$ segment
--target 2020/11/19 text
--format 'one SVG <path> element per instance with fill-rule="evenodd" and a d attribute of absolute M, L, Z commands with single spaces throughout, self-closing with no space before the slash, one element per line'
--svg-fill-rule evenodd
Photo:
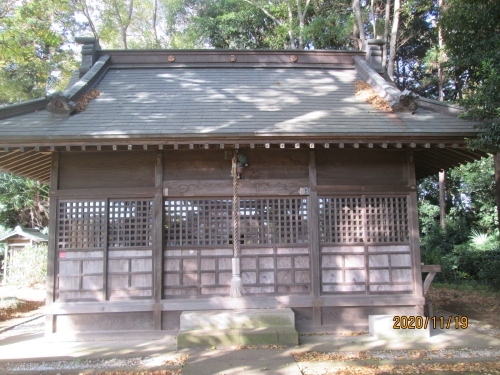
<path fill-rule="evenodd" d="M 394 322 L 393 329 L 427 329 L 428 327 L 444 329 L 448 329 L 452 328 L 459 329 L 464 329 L 468 328 L 468 316 L 454 316 L 456 317 L 448 316 L 450 317 L 438 316 L 427 317 L 421 316 L 394 316 L 393 320 Z"/>

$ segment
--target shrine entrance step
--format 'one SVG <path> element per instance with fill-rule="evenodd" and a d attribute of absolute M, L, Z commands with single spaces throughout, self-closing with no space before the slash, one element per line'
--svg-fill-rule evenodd
<path fill-rule="evenodd" d="M 282 309 L 260 309 L 226 310 L 186 311 L 181 314 L 180 321 L 180 329 L 177 339 L 177 347 L 208 347 L 227 346 L 260 345 L 298 345 L 298 334 L 295 328 L 294 312 L 288 308 Z"/>

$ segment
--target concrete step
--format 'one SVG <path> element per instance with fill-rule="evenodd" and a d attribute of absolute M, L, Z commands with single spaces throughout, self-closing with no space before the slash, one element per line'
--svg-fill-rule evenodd
<path fill-rule="evenodd" d="M 264 309 L 230 310 L 188 311 L 181 313 L 180 324 L 180 329 L 177 339 L 177 347 L 233 346 L 252 345 L 298 345 L 298 334 L 294 325 L 294 314 L 292 310 L 288 309 Z"/>

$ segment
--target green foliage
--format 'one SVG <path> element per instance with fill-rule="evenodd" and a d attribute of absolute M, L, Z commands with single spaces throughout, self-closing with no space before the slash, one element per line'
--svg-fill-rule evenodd
<path fill-rule="evenodd" d="M 491 286 L 495 278 L 493 270 L 486 262 L 492 261 L 496 259 L 493 255 L 500 251 L 500 242 L 498 238 L 494 183 L 494 172 L 492 156 L 474 162 L 463 165 L 448 171 L 446 181 L 447 205 L 446 229 L 442 229 L 440 225 L 439 208 L 439 190 L 437 176 L 427 178 L 420 181 L 418 190 L 422 261 L 426 264 L 440 264 L 443 272 L 437 276 L 439 280 L 458 282 L 476 282 Z"/>
<path fill-rule="evenodd" d="M 47 271 L 47 254 L 48 250 L 46 245 L 41 245 L 37 246 L 27 246 L 23 249 L 15 252 L 10 261 L 10 267 L 8 271 L 8 284 L 20 287 L 31 287 L 37 284 L 45 283 Z"/>
<path fill-rule="evenodd" d="M 464 117 L 470 119 L 486 121 L 480 127 L 486 132 L 477 139 L 470 142 L 470 146 L 488 152 L 500 152 L 500 135 L 499 124 L 494 119 L 500 118 L 500 32 L 499 28 L 500 2 L 488 0 L 447 0 L 447 6 L 442 18 L 446 48 L 450 61 L 450 65 L 460 72 L 465 85 L 464 90 L 464 98 L 461 103 L 467 110 Z"/>
<path fill-rule="evenodd" d="M 17 225 L 42 228 L 46 227 L 48 223 L 48 195 L 49 189 L 48 185 L 7 173 L 0 172 L 0 224 L 6 227 L 13 228 Z"/>
<path fill-rule="evenodd" d="M 471 229 L 476 228 L 484 232 L 491 233 L 498 225 L 495 198 L 494 172 L 493 157 L 484 158 L 472 163 L 465 164 L 450 170 L 448 184 L 457 212 L 460 208 L 462 215 L 468 215 L 471 219 Z"/>
<path fill-rule="evenodd" d="M 268 17 L 259 9 L 241 0 L 209 0 L 198 3 L 198 9 L 197 16 L 193 18 L 193 22 L 190 26 L 190 30 L 196 33 L 199 40 L 204 44 L 209 44 L 216 48 L 227 49 L 232 48 L 236 49 L 275 48 L 283 48 L 283 41 L 286 45 L 286 37 L 279 34 L 275 35 L 276 30 L 272 19 Z"/>
<path fill-rule="evenodd" d="M 26 1 L 11 2 L 9 6 L 5 8 L 0 19 L 0 104 L 9 103 L 36 98 L 43 97 L 48 89 L 56 89 L 67 80 L 75 67 L 73 53 L 65 44 L 68 38 L 77 27 L 70 8 L 66 0 L 24 0 Z"/>

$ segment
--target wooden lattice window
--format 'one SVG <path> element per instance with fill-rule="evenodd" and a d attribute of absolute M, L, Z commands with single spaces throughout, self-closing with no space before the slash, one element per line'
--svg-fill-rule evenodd
<path fill-rule="evenodd" d="M 407 197 L 366 197 L 366 202 L 367 242 L 374 243 L 407 242 L 409 238 L 408 205 L 407 207 Z"/>
<path fill-rule="evenodd" d="M 110 200 L 109 205 L 109 220 L 108 235 L 109 247 L 129 247 L 152 246 L 152 200 Z"/>
<path fill-rule="evenodd" d="M 320 221 L 319 229 L 320 241 L 323 243 L 350 243 L 363 242 L 363 210 L 361 197 L 338 197 L 336 198 L 319 198 L 319 215 Z"/>
<path fill-rule="evenodd" d="M 165 244 L 168 246 L 189 246 L 196 245 L 200 246 L 221 245 L 228 245 L 230 236 L 232 233 L 232 201 L 225 199 L 197 199 L 193 200 L 169 200 L 165 201 Z"/>
<path fill-rule="evenodd" d="M 58 228 L 57 299 L 73 301 L 144 298 L 152 298 L 152 200 L 109 200 L 103 201 L 59 201 L 58 206 Z M 103 288 L 107 277 L 107 289 Z M 106 248 L 106 230 L 108 235 Z M 106 267 L 107 273 L 103 272 Z"/>
<path fill-rule="evenodd" d="M 105 239 L 107 210 L 105 201 L 59 201 L 57 216 L 57 281 L 56 300 L 65 300 L 92 301 L 102 299 L 103 294 Z"/>
<path fill-rule="evenodd" d="M 107 292 L 109 300 L 152 298 L 152 275 L 153 271 L 152 248 L 152 208 L 153 200 L 109 200 L 108 230 L 108 251 Z"/>
<path fill-rule="evenodd" d="M 58 207 L 58 249 L 77 249 L 100 248 L 105 246 L 106 201 L 60 201 Z"/>
<path fill-rule="evenodd" d="M 240 199 L 240 235 L 242 243 L 254 245 L 257 244 L 300 244 L 308 242 L 307 205 L 307 200 L 300 198 L 281 198 L 279 199 Z"/>

